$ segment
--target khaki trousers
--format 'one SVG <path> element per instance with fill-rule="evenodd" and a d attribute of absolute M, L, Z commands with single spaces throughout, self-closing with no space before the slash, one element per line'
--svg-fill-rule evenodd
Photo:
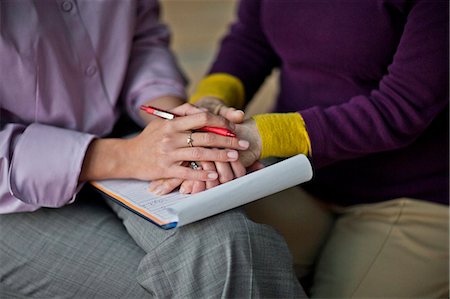
<path fill-rule="evenodd" d="M 316 298 L 448 298 L 449 292 L 449 229 L 448 206 L 407 198 L 402 198 L 375 204 L 366 204 L 347 207 L 338 207 L 327 205 L 298 188 L 292 188 L 248 205 L 246 209 L 250 217 L 255 221 L 272 225 L 285 237 L 292 252 L 298 277 L 303 279 L 309 275 L 312 279 L 310 290 L 311 297 Z"/>

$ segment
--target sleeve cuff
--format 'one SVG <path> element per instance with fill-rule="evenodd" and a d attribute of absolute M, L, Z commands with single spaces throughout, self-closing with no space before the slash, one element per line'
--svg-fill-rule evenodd
<path fill-rule="evenodd" d="M 240 79 L 231 75 L 223 73 L 216 73 L 208 76 L 201 80 L 198 85 L 194 94 L 190 97 L 189 102 L 194 105 L 200 99 L 207 96 L 214 97 L 221 99 L 227 106 L 238 108 L 242 108 L 244 106 L 245 96 L 245 92 L 244 87 Z"/>
<path fill-rule="evenodd" d="M 311 148 L 309 136 L 306 130 L 305 123 L 302 117 L 299 113 L 271 113 L 269 114 L 264 114 L 256 115 L 252 118 L 255 120 L 257 128 L 261 137 L 262 145 L 261 158 L 274 157 L 288 157 L 300 154 L 311 155 Z"/>
<path fill-rule="evenodd" d="M 69 130 L 40 124 L 31 124 L 24 132 L 20 138 L 14 151 L 9 174 L 9 186 L 11 194 L 25 203 L 45 207 L 60 207 L 73 201 L 80 186 L 78 180 L 80 174 L 85 153 L 94 136 L 89 134 Z"/>

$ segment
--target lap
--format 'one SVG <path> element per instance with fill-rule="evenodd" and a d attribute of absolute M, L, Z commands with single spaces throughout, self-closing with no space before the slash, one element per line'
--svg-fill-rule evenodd
<path fill-rule="evenodd" d="M 348 298 L 375 297 L 390 297 L 435 298 L 448 296 L 448 266 L 449 260 L 448 207 L 432 203 L 404 198 L 376 204 L 362 205 L 346 208 L 337 211 L 339 216 L 320 256 L 317 264 L 312 293 L 313 297 L 344 297 Z"/>
<path fill-rule="evenodd" d="M 124 298 L 143 297 L 148 293 L 136 282 L 136 274 L 139 263 L 145 253 L 130 237 L 117 217 L 97 196 L 96 198 L 83 198 L 75 203 L 58 209 L 43 208 L 32 213 L 23 213 L 0 215 L 0 251 L 1 265 L 0 294 L 10 297 L 44 298 L 67 297 L 89 298 L 94 297 Z"/>
<path fill-rule="evenodd" d="M 311 295 L 318 298 L 339 297 L 344 298 L 357 297 L 444 297 L 448 295 L 449 232 L 448 221 L 448 207 L 441 205 L 413 199 L 400 199 L 374 204 L 360 205 L 344 208 L 334 208 L 322 204 L 319 200 L 300 190 L 291 189 L 258 201 L 247 207 L 251 218 L 259 222 L 273 225 L 286 237 L 298 268 L 297 274 L 311 284 Z M 309 282 L 309 273 L 314 277 Z"/>
<path fill-rule="evenodd" d="M 268 226 L 253 223 L 239 210 L 230 211 L 178 229 L 165 231 L 115 204 L 108 207 L 100 196 L 80 197 L 74 204 L 57 209 L 43 208 L 35 212 L 0 215 L 0 256 L 2 266 L 0 270 L 0 296 L 23 298 L 45 298 L 66 297 L 89 298 L 93 297 L 108 298 L 178 297 L 189 298 L 214 297 L 273 297 L 298 298 L 304 296 L 303 290 L 296 279 L 292 269 L 292 259 L 282 237 Z"/>
<path fill-rule="evenodd" d="M 122 220 L 129 233 L 147 253 L 138 268 L 138 280 L 149 292 L 160 297 L 181 297 L 186 298 L 221 297 L 271 297 L 298 298 L 304 296 L 303 291 L 294 274 L 292 266 L 292 260 L 284 240 L 273 228 L 250 221 L 242 210 L 237 209 L 220 214 L 189 225 L 168 231 L 162 230 L 149 222 L 111 202 L 112 207 Z"/>
<path fill-rule="evenodd" d="M 333 223 L 333 217 L 331 211 L 323 205 L 316 199 L 298 187 L 293 187 L 254 202 L 245 207 L 249 217 L 257 222 L 269 224 L 277 229 L 285 238 L 292 253 L 297 276 L 306 282 L 310 273 L 313 269 L 317 255 Z"/>

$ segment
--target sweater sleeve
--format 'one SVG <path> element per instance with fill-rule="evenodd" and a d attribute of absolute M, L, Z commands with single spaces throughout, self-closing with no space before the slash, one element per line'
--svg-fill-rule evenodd
<path fill-rule="evenodd" d="M 222 41 L 220 50 L 209 73 L 226 73 L 236 77 L 243 83 L 245 90 L 245 100 L 249 101 L 271 72 L 273 68 L 279 65 L 279 59 L 268 42 L 267 38 L 260 25 L 261 0 L 241 0 L 238 10 L 237 20 L 231 27 L 229 32 Z"/>
<path fill-rule="evenodd" d="M 204 97 L 215 97 L 221 100 L 226 106 L 233 107 L 241 109 L 244 105 L 245 96 L 244 87 L 241 81 L 237 78 L 228 74 L 222 73 L 215 73 L 217 74 L 212 74 L 202 79 L 197 86 L 194 92 L 189 99 L 190 104 L 194 104 L 198 101 Z"/>
<path fill-rule="evenodd" d="M 315 167 L 320 167 L 341 160 L 351 159 L 372 153 L 392 150 L 408 146 L 418 138 L 436 117 L 440 113 L 448 106 L 448 41 L 448 1 L 420 1 L 413 6 L 407 18 L 403 33 L 392 62 L 388 68 L 387 73 L 381 80 L 377 89 L 373 90 L 369 96 L 358 95 L 352 98 L 346 103 L 325 108 L 321 107 L 315 107 L 300 111 L 309 134 Z"/>

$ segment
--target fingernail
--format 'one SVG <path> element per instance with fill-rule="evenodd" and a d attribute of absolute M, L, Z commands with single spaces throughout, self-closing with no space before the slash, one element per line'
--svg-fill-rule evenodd
<path fill-rule="evenodd" d="M 185 194 L 186 191 L 184 187 L 182 185 L 179 189 L 179 191 L 181 194 Z"/>
<path fill-rule="evenodd" d="M 245 149 L 249 147 L 249 142 L 245 140 L 239 140 L 238 144 L 239 144 L 240 147 Z"/>
<path fill-rule="evenodd" d="M 156 187 L 154 191 L 155 194 L 160 195 L 164 193 L 165 193 L 165 189 L 164 185 L 159 185 L 161 186 Z"/>
<path fill-rule="evenodd" d="M 228 151 L 227 154 L 228 158 L 234 159 L 238 158 L 238 154 L 237 151 Z"/>
<path fill-rule="evenodd" d="M 150 184 L 149 189 L 148 187 L 148 191 L 153 192 L 154 192 L 156 188 L 158 185 L 159 184 Z"/>
<path fill-rule="evenodd" d="M 218 178 L 218 174 L 215 172 L 209 172 L 208 174 L 208 178 L 211 179 L 216 179 Z"/>

